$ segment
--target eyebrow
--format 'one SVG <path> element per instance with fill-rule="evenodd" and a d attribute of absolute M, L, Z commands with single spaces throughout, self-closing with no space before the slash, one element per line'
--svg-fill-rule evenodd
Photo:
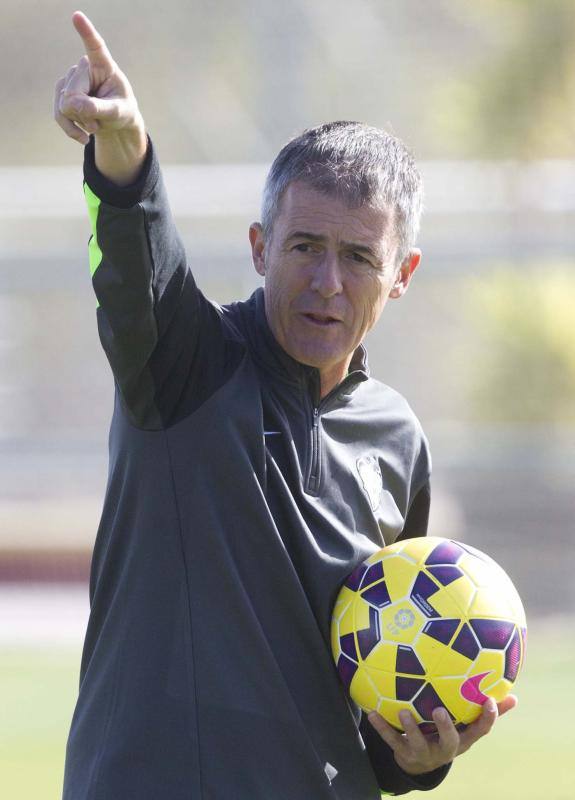
<path fill-rule="evenodd" d="M 297 231 L 292 233 L 287 237 L 286 242 L 291 240 L 300 238 L 305 239 L 322 244 L 326 243 L 327 239 L 324 235 L 311 233 L 304 231 Z M 342 242 L 342 244 L 345 249 L 352 250 L 370 255 L 373 258 L 379 261 L 380 257 L 370 247 L 356 243 L 350 242 Z"/>

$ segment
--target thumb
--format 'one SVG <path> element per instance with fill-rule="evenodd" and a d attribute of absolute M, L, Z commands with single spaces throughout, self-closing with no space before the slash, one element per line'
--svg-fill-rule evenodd
<path fill-rule="evenodd" d="M 104 123 L 127 122 L 126 106 L 127 104 L 125 100 L 111 99 L 103 99 L 86 95 L 76 95 L 69 98 L 69 105 L 78 117 L 78 121 L 89 120 L 97 120 Z"/>

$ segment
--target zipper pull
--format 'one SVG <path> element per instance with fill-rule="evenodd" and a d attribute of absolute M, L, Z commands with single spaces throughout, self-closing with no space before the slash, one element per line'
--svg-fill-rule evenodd
<path fill-rule="evenodd" d="M 318 428 L 319 415 L 319 411 L 317 407 L 313 407 L 313 424 L 314 428 Z"/>

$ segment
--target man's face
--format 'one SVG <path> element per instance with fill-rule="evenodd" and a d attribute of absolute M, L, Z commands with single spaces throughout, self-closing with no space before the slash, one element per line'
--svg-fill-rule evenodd
<path fill-rule="evenodd" d="M 388 298 L 402 296 L 419 261 L 420 253 L 414 250 L 402 264 L 395 264 L 397 245 L 395 240 L 392 211 L 366 206 L 350 208 L 340 200 L 317 191 L 306 182 L 296 181 L 289 185 L 283 196 L 270 241 L 264 241 L 261 226 L 254 224 L 249 231 L 256 271 L 265 276 L 265 305 L 268 322 L 277 341 L 288 354 L 301 363 L 320 369 L 323 396 L 342 380 L 347 372 L 352 354 L 378 319 Z"/>

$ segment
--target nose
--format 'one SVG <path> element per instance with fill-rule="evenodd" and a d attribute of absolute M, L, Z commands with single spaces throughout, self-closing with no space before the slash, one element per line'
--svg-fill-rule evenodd
<path fill-rule="evenodd" d="M 323 298 L 327 299 L 341 293 L 343 288 L 340 265 L 337 254 L 326 251 L 321 258 L 314 263 L 310 288 L 314 291 L 318 292 Z"/>

